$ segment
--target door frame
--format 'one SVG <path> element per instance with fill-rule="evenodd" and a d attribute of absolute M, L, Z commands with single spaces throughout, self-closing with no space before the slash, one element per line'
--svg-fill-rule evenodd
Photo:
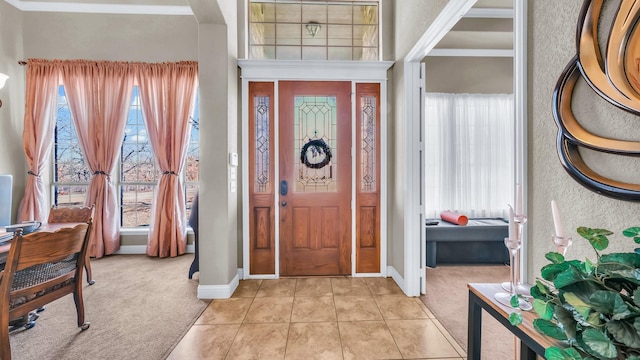
<path fill-rule="evenodd" d="M 403 59 L 404 93 L 404 104 L 398 105 L 403 107 L 406 117 L 405 135 L 406 166 L 409 170 L 405 174 L 405 194 L 424 194 L 425 186 L 421 173 L 423 165 L 421 161 L 425 147 L 421 141 L 422 137 L 415 134 L 425 130 L 421 125 L 423 115 L 421 111 L 423 71 L 421 64 L 422 60 L 463 16 L 468 13 L 477 0 L 451 0 Z M 514 135 L 515 147 L 515 181 L 521 184 L 524 195 L 522 208 L 527 209 L 528 178 L 527 147 L 527 14 L 528 0 L 513 0 L 513 22 L 514 44 L 513 54 L 514 70 L 514 81 L 513 85 L 515 125 Z M 404 229 L 405 239 L 420 239 L 420 241 L 405 241 L 404 252 L 404 278 L 397 281 L 407 296 L 418 296 L 426 291 L 426 266 L 421 255 L 425 250 L 426 241 L 424 227 L 425 206 L 422 197 L 418 200 L 405 195 L 404 202 Z M 528 282 L 527 266 L 528 252 L 527 228 L 525 225 L 519 263 L 522 282 Z"/>
<path fill-rule="evenodd" d="M 387 71 L 395 63 L 390 61 L 372 62 L 310 61 L 238 60 L 238 65 L 241 69 L 241 82 L 242 100 L 241 104 L 242 124 L 241 138 L 242 148 L 242 186 L 241 190 L 242 216 L 242 252 L 243 256 L 242 279 L 275 279 L 280 277 L 279 221 L 275 221 L 275 274 L 258 275 L 250 273 L 249 202 L 248 192 L 249 184 L 249 165 L 248 156 L 249 148 L 248 129 L 249 117 L 248 106 L 249 100 L 248 83 L 256 81 L 274 82 L 274 130 L 279 128 L 278 81 L 351 81 L 352 144 L 356 144 L 355 119 L 355 103 L 356 83 L 380 83 L 380 155 L 381 159 L 380 170 L 381 177 L 380 210 L 380 273 L 356 273 L 355 243 L 356 239 L 355 218 L 355 185 L 356 168 L 355 146 L 351 148 L 352 158 L 351 227 L 351 276 L 359 277 L 387 276 L 387 100 Z M 279 184 L 279 150 L 275 145 L 273 158 L 274 164 L 274 182 Z M 275 206 L 275 219 L 279 219 L 279 206 Z M 279 143 L 279 135 L 276 131 L 273 144 Z M 279 193 L 275 192 L 273 202 L 277 205 Z"/>

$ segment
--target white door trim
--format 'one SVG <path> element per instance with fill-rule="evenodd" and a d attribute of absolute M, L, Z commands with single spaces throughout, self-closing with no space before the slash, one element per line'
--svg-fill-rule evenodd
<path fill-rule="evenodd" d="M 418 65 L 460 18 L 468 12 L 477 0 L 451 0 L 442 11 L 404 59 L 404 107 L 406 123 L 405 128 L 405 164 L 404 221 L 405 251 L 403 291 L 409 296 L 419 296 L 424 270 L 421 263 L 420 244 L 417 239 L 423 239 L 424 225 L 424 204 L 420 205 L 414 194 L 424 194 L 424 182 L 420 182 L 420 152 L 425 150 L 419 138 L 411 131 L 419 131 L 422 118 L 420 111 L 420 89 L 416 84 L 420 77 L 420 69 Z M 527 126 L 526 60 L 527 0 L 513 0 L 514 38 L 514 95 L 516 124 L 515 129 L 515 146 L 516 150 L 515 161 L 516 181 L 521 184 L 523 192 L 527 194 Z M 527 263 L 527 233 L 525 230 L 520 260 L 522 280 L 527 281 L 525 270 Z M 526 195 L 523 199 L 523 208 L 527 209 Z"/>
<path fill-rule="evenodd" d="M 387 158 L 386 154 L 387 146 L 386 141 L 387 107 L 386 103 L 387 99 L 386 91 L 387 71 L 394 63 L 389 61 L 377 62 L 303 61 L 239 60 L 237 65 L 241 68 L 242 90 L 242 173 L 242 210 L 243 256 L 242 279 L 271 279 L 279 277 L 279 220 L 275 225 L 276 237 L 275 274 L 263 275 L 250 275 L 249 242 L 249 198 L 247 189 L 249 188 L 249 172 L 248 153 L 249 149 L 248 128 L 249 113 L 247 108 L 248 100 L 248 83 L 256 81 L 273 81 L 275 86 L 274 101 L 274 127 L 278 129 L 278 80 L 320 81 L 349 81 L 353 84 L 365 82 L 380 84 L 381 98 L 380 110 L 381 120 L 381 196 L 380 273 L 355 273 L 355 260 L 352 261 L 352 276 L 387 276 L 387 224 Z M 275 160 L 274 168 L 275 182 L 279 182 L 278 146 L 274 153 Z M 355 253 L 355 233 L 352 229 L 352 253 Z M 279 206 L 276 206 L 275 219 L 279 218 Z M 352 168 L 355 167 L 356 156 L 352 156 Z M 352 204 L 355 204 L 355 192 L 352 191 Z M 279 144 L 277 130 L 274 144 Z M 274 201 L 277 205 L 278 196 L 276 192 Z M 352 120 L 352 131 L 355 121 L 355 116 Z M 352 222 L 352 228 L 355 228 L 355 222 Z M 355 171 L 352 176 L 355 180 Z"/>

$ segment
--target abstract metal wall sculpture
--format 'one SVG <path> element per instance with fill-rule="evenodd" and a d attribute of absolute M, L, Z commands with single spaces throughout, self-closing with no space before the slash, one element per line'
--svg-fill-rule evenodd
<path fill-rule="evenodd" d="M 554 117 L 558 127 L 557 147 L 560 159 L 567 172 L 577 181 L 591 190 L 611 197 L 625 200 L 640 201 L 640 184 L 629 183 L 615 180 L 593 171 L 585 162 L 578 150 L 582 147 L 605 153 L 627 156 L 640 156 L 640 142 L 613 139 L 596 135 L 585 129 L 575 117 L 572 108 L 572 96 L 577 82 L 582 77 L 595 92 L 614 106 L 636 115 L 640 115 L 640 79 L 638 70 L 640 54 L 640 35 L 637 30 L 638 20 L 640 13 L 640 0 L 621 0 L 613 21 L 604 54 L 601 50 L 598 40 L 599 21 L 603 6 L 604 0 L 584 0 L 577 26 L 577 54 L 569 63 L 561 75 L 554 91 L 553 102 Z"/>

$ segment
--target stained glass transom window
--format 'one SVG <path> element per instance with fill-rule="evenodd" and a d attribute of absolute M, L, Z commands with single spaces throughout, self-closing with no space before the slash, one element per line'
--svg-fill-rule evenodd
<path fill-rule="evenodd" d="M 336 135 L 337 125 L 336 96 L 294 96 L 294 169 L 295 183 L 294 192 L 333 192 L 337 190 L 336 183 L 337 176 L 336 172 L 339 155 L 336 147 L 337 141 Z"/>
<path fill-rule="evenodd" d="M 270 109 L 270 100 L 268 96 L 254 96 L 255 126 L 255 187 L 255 192 L 267 192 L 269 189 L 270 175 L 270 121 L 269 117 Z"/>
<path fill-rule="evenodd" d="M 373 61 L 379 60 L 379 0 L 336 0 L 330 1 L 304 0 L 251 0 L 248 12 L 249 55 L 249 59 L 312 60 L 350 60 Z"/>
<path fill-rule="evenodd" d="M 361 136 L 361 147 L 360 172 L 361 176 L 360 183 L 360 191 L 365 192 L 373 192 L 377 191 L 376 178 L 377 167 L 376 158 L 377 151 L 376 146 L 376 136 L 377 132 L 376 125 L 376 97 L 372 96 L 362 96 L 360 100 L 361 102 L 361 122 L 360 126 Z"/>

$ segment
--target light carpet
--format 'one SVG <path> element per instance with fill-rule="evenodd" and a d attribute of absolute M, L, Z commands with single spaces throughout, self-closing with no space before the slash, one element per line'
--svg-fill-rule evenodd
<path fill-rule="evenodd" d="M 197 299 L 197 275 L 190 281 L 187 276 L 193 253 L 173 258 L 152 258 L 145 255 L 114 255 L 92 260 L 93 277 L 96 282 L 93 286 L 84 285 L 85 320 L 91 323 L 89 330 L 81 331 L 78 327 L 73 295 L 69 295 L 50 303 L 41 314 L 34 328 L 14 333 L 10 336 L 13 360 L 55 359 L 68 360 L 89 359 L 93 360 L 108 359 L 143 359 L 148 360 L 165 359 L 207 306 L 210 301 Z"/>
<path fill-rule="evenodd" d="M 426 276 L 427 282 L 427 293 L 421 297 L 423 301 L 463 349 L 467 349 L 468 295 L 467 283 L 497 283 L 509 280 L 509 266 L 497 265 L 499 266 L 439 266 L 435 268 L 427 268 Z M 482 359 L 493 360 L 514 360 L 514 349 L 515 341 L 513 335 L 490 315 L 483 310 L 482 321 Z"/>

